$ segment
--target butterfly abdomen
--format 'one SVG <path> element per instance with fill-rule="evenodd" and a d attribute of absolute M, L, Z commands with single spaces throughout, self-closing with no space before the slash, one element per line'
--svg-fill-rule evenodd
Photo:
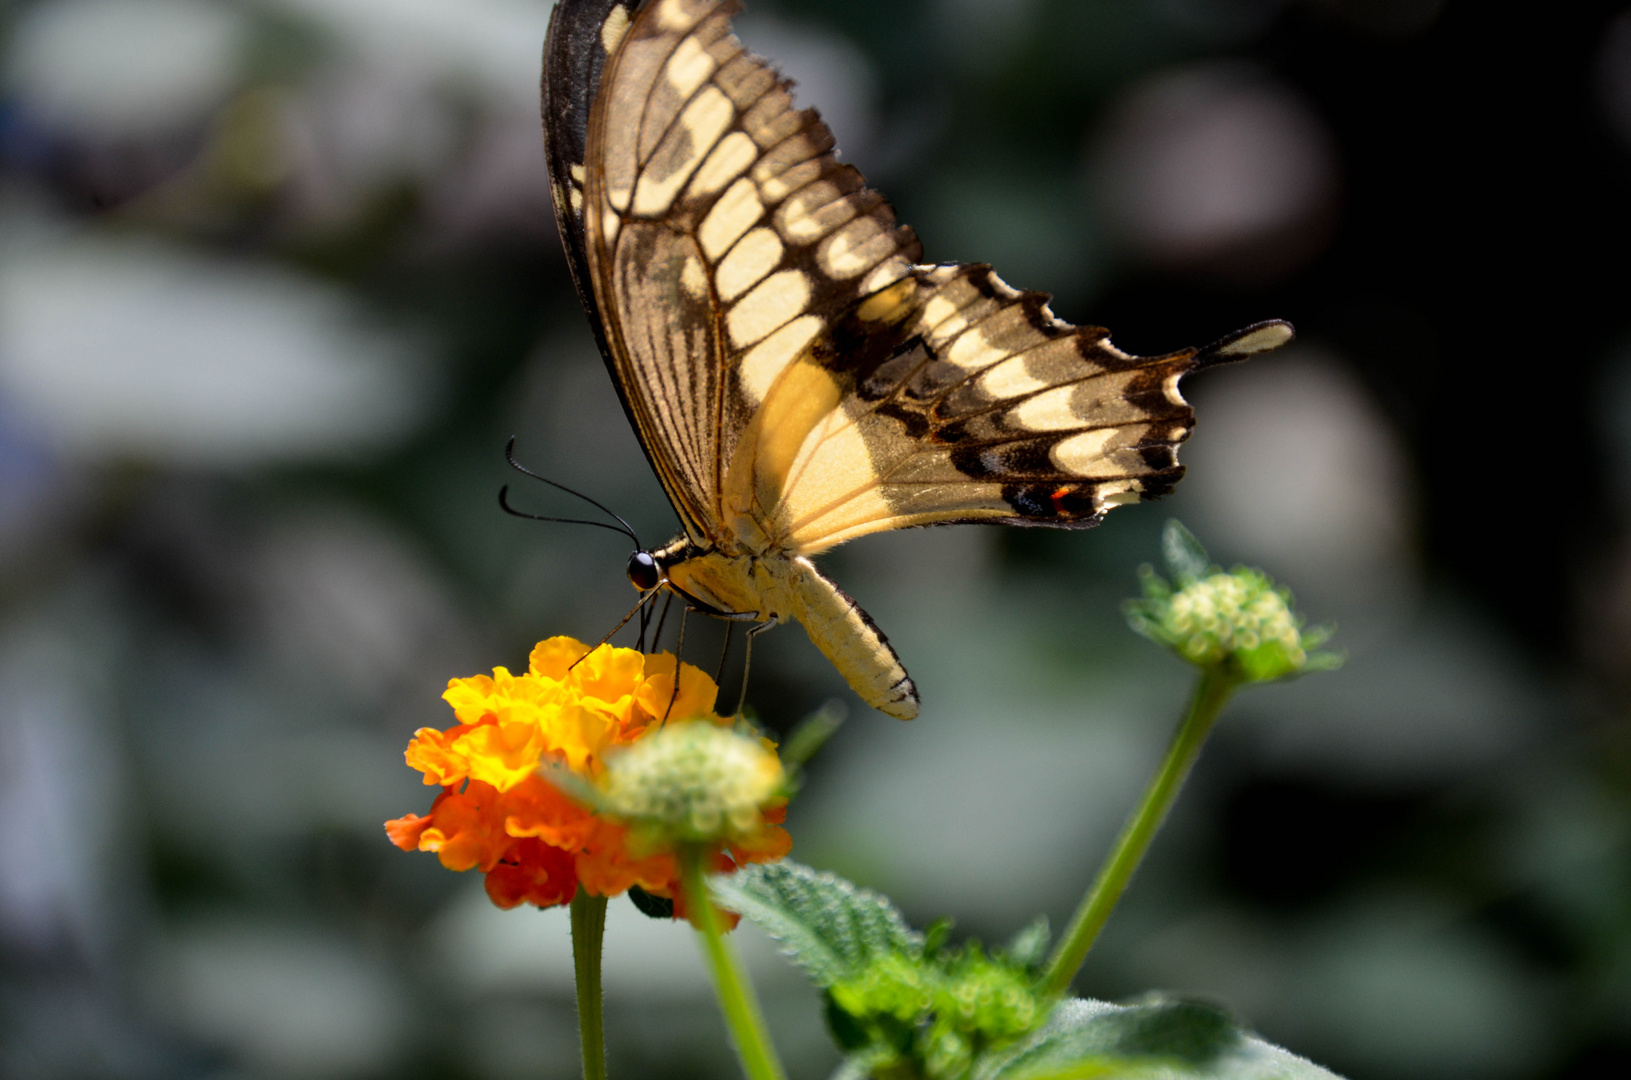
<path fill-rule="evenodd" d="M 858 604 L 818 570 L 809 559 L 774 553 L 732 555 L 707 550 L 682 539 L 655 554 L 662 565 L 669 585 L 689 603 L 718 616 L 748 618 L 761 623 L 798 621 L 813 642 L 868 705 L 901 720 L 916 717 L 919 704 L 916 688 L 884 634 Z"/>
<path fill-rule="evenodd" d="M 859 605 L 804 557 L 782 560 L 785 567 L 784 587 L 795 617 L 804 627 L 813 644 L 822 652 L 867 704 L 896 719 L 911 720 L 919 713 L 920 701 L 914 684 L 885 635 Z"/>

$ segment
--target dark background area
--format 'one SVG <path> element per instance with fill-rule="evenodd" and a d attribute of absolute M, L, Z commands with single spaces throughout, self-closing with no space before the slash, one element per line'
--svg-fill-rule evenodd
<path fill-rule="evenodd" d="M 1312 621 L 1335 620 L 1346 669 L 1241 695 L 1077 989 L 1111 999 L 1161 987 L 1225 1000 L 1268 1037 L 1352 1077 L 1620 1077 L 1631 1067 L 1631 310 L 1625 305 L 1631 154 L 1631 11 L 1618 4 L 1490 4 L 1459 0 L 760 0 L 739 24 L 745 41 L 787 71 L 937 260 L 990 261 L 1012 285 L 1051 290 L 1062 318 L 1105 325 L 1135 353 L 1199 344 L 1263 317 L 1296 322 L 1295 347 L 1193 380 L 1199 422 L 1180 493 L 1080 534 L 961 527 L 864 539 L 822 560 L 888 631 L 924 693 L 923 717 L 907 726 L 865 712 L 797 630 L 761 638 L 749 700 L 777 731 L 835 695 L 855 708 L 791 815 L 796 857 L 888 892 L 920 923 L 950 912 L 961 932 L 1000 942 L 1042 909 L 1060 925 L 1165 741 L 1189 673 L 1126 630 L 1118 612 L 1169 513 L 1189 523 L 1221 562 L 1259 564 L 1293 587 Z M 564 914 L 491 909 L 476 880 L 388 846 L 379 824 L 430 802 L 399 754 L 416 727 L 452 722 L 438 695 L 448 678 L 522 663 L 540 636 L 600 637 L 633 602 L 611 534 L 505 519 L 494 504 L 509 435 L 527 464 L 610 503 L 655 544 L 674 522 L 623 420 L 569 283 L 548 207 L 535 104 L 545 0 L 12 0 L 0 10 L 0 1076 L 24 1078 L 571 1077 L 577 1068 Z M 615 1075 L 734 1076 L 688 932 L 613 905 L 607 977 Z M 834 1064 L 811 996 L 765 941 L 740 934 L 794 1073 L 819 1077 Z M 687 658 L 711 667 L 719 631 L 693 620 Z M 541 513 L 578 509 L 536 487 L 516 496 Z"/>

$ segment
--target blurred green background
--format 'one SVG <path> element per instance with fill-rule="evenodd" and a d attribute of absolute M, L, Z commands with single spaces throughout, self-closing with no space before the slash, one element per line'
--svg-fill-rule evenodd
<path fill-rule="evenodd" d="M 1224 562 L 1255 562 L 1293 586 L 1313 619 L 1338 621 L 1346 670 L 1242 695 L 1078 987 L 1102 998 L 1162 987 L 1226 1000 L 1267 1036 L 1355 1078 L 1576 1078 L 1631 1075 L 1631 281 L 1631 14 L 1620 4 L 1378 0 L 757 0 L 739 29 L 790 75 L 937 260 L 990 261 L 1016 286 L 1053 290 L 1061 317 L 1111 326 L 1124 349 L 1163 352 L 1272 316 L 1298 323 L 1296 348 L 1193 380 L 1200 421 L 1181 493 L 1080 534 L 961 527 L 866 539 L 823 561 L 889 633 L 923 690 L 924 715 L 908 726 L 856 709 L 791 813 L 796 856 L 891 893 L 918 922 L 949 912 L 962 932 L 1000 941 L 1040 909 L 1061 923 L 1171 730 L 1189 672 L 1125 630 L 1117 610 L 1168 515 L 1181 516 Z M 548 0 L 11 0 L 0 7 L 0 1068 L 5 1078 L 570 1078 L 577 1071 L 565 915 L 491 909 L 477 880 L 389 846 L 380 823 L 430 803 L 400 754 L 414 728 L 452 722 L 438 695 L 448 677 L 522 664 L 539 636 L 600 637 L 629 605 L 625 545 L 601 531 L 516 521 L 495 506 L 508 435 L 527 464 L 609 502 L 657 544 L 674 521 L 625 423 L 570 286 L 548 206 L 535 102 Z M 613 905 L 607 972 L 614 1076 L 735 1076 L 688 930 Z M 751 702 L 780 731 L 845 686 L 796 629 L 760 639 Z M 800 1079 L 822 1076 L 835 1060 L 801 981 L 745 929 L 777 1036 Z M 719 632 L 692 619 L 687 654 L 711 668 Z M 516 497 L 540 513 L 580 510 L 536 487 Z"/>

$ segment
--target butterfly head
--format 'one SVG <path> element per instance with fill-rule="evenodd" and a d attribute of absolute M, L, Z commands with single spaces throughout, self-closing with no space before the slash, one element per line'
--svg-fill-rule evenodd
<path fill-rule="evenodd" d="M 642 593 L 661 587 L 668 587 L 690 601 L 689 595 L 676 588 L 670 578 L 670 568 L 701 556 L 706 552 L 687 536 L 683 534 L 658 548 L 637 547 L 629 557 L 626 570 L 630 582 Z"/>
<path fill-rule="evenodd" d="M 627 565 L 627 574 L 630 581 L 640 592 L 644 593 L 656 588 L 662 582 L 663 572 L 656 558 L 651 552 L 642 549 L 634 551 L 630 556 Z"/>

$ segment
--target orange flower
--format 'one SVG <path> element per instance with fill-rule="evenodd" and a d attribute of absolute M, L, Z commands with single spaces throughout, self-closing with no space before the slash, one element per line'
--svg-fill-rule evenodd
<path fill-rule="evenodd" d="M 506 909 L 528 902 L 544 908 L 570 900 L 579 887 L 597 895 L 616 895 L 637 884 L 653 895 L 679 897 L 679 868 L 671 853 L 654 849 L 626 827 L 573 800 L 538 774 L 541 766 L 562 766 L 591 783 L 605 774 L 607 757 L 660 729 L 666 717 L 729 727 L 733 721 L 713 713 L 718 686 L 696 667 L 681 665 L 675 694 L 675 657 L 603 646 L 594 649 L 566 636 L 540 641 L 531 654 L 528 673 L 515 675 L 500 667 L 491 675 L 451 680 L 444 696 L 459 722 L 444 731 L 420 728 L 406 749 L 406 763 L 424 774 L 425 784 L 443 788 L 426 816 L 411 814 L 385 824 L 390 840 L 402 849 L 434 852 L 449 870 L 481 869 L 491 901 Z M 792 840 L 780 825 L 783 807 L 767 810 L 762 830 L 733 838 L 717 864 L 722 873 L 746 862 L 770 861 L 785 856 Z"/>

